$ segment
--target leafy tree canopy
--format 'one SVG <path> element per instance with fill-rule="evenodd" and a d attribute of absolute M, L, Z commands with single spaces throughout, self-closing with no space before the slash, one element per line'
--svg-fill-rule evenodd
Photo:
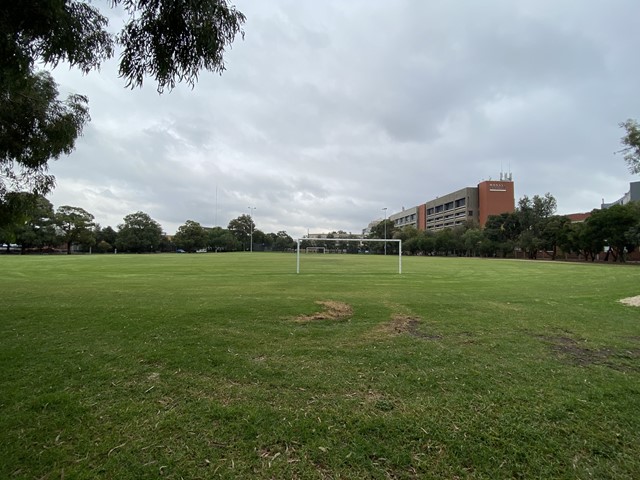
<path fill-rule="evenodd" d="M 153 219 L 146 213 L 140 211 L 128 215 L 124 217 L 124 223 L 118 226 L 118 234 L 116 240 L 116 246 L 119 250 L 138 253 L 155 251 L 160 245 L 162 234 L 162 229 L 159 223 Z"/>
<path fill-rule="evenodd" d="M 386 238 L 389 239 L 393 238 L 396 228 L 394 223 L 391 219 L 387 219 L 381 221 L 371 228 L 371 231 L 368 238 L 382 239 Z"/>
<path fill-rule="evenodd" d="M 620 152 L 624 154 L 623 157 L 628 165 L 630 172 L 636 174 L 640 174 L 640 124 L 635 120 L 629 119 L 624 122 L 620 123 L 620 127 L 624 129 L 626 133 L 621 139 L 623 147 Z"/>
<path fill-rule="evenodd" d="M 104 242 L 110 245 L 110 246 L 114 246 L 116 242 L 117 236 L 117 232 L 110 226 L 104 227 L 106 228 L 101 228 L 99 224 L 96 224 L 95 230 L 96 242 L 101 243 L 99 242 Z"/>
<path fill-rule="evenodd" d="M 555 213 L 557 206 L 556 200 L 549 192 L 543 196 L 535 195 L 532 199 L 525 195 L 518 202 L 517 212 L 522 229 L 533 229 L 537 235 L 543 222 Z"/>
<path fill-rule="evenodd" d="M 7 0 L 0 2 L 0 203 L 4 203 L 8 192 L 25 191 L 43 195 L 54 187 L 54 178 L 46 173 L 48 161 L 71 152 L 89 117 L 86 96 L 71 95 L 65 99 L 58 98 L 57 86 L 49 73 L 35 69 L 39 64 L 53 67 L 63 62 L 86 73 L 99 67 L 103 61 L 113 56 L 116 47 L 121 48 L 119 72 L 127 87 L 141 87 L 147 75 L 155 80 L 159 93 L 172 88 L 180 81 L 193 87 L 202 69 L 221 73 L 225 68 L 223 53 L 241 30 L 246 17 L 225 0 L 111 0 L 111 7 L 120 6 L 128 17 L 121 31 L 113 34 L 108 28 L 110 20 L 89 0 Z"/>
<path fill-rule="evenodd" d="M 228 225 L 228 230 L 230 230 L 239 241 L 243 242 L 247 240 L 250 235 L 252 231 L 255 231 L 256 227 L 251 216 L 246 214 L 243 214 L 236 218 L 231 220 Z"/>
<path fill-rule="evenodd" d="M 67 254 L 71 253 L 71 246 L 74 242 L 86 244 L 91 244 L 94 239 L 92 231 L 94 216 L 85 210 L 79 207 L 67 206 L 62 206 L 57 209 L 55 216 L 55 223 L 62 233 L 62 238 L 65 242 L 67 247 Z"/>
<path fill-rule="evenodd" d="M 56 245 L 57 241 L 57 237 L 54 224 L 55 220 L 55 216 L 53 206 L 50 201 L 40 195 L 36 200 L 34 206 L 28 210 L 28 218 L 25 223 L 16 229 L 16 242 L 20 245 L 23 252 L 28 248 L 35 248 L 52 247 Z"/>
<path fill-rule="evenodd" d="M 609 208 L 600 210 L 594 210 L 589 218 L 585 222 L 592 231 L 592 236 L 596 238 L 604 245 L 609 247 L 609 252 L 613 253 L 615 260 L 624 261 L 624 253 L 633 251 L 637 246 L 631 233 L 640 226 L 640 205 L 636 202 L 631 202 L 624 205 L 614 205 Z"/>
<path fill-rule="evenodd" d="M 295 248 L 296 243 L 292 237 L 288 235 L 286 231 L 278 231 L 273 242 L 273 249 L 279 251 L 283 251 L 289 249 Z"/>
<path fill-rule="evenodd" d="M 179 227 L 177 232 L 173 239 L 174 242 L 178 248 L 181 248 L 187 251 L 192 252 L 206 247 L 208 242 L 208 236 L 206 230 L 197 222 L 192 220 L 188 220 L 185 224 Z"/>

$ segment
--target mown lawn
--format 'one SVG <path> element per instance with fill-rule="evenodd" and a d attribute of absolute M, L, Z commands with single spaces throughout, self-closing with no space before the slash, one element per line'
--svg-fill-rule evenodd
<path fill-rule="evenodd" d="M 302 255 L 301 273 L 296 275 L 294 254 L 238 254 L 63 256 L 0 256 L 0 478 L 56 479 L 231 478 L 561 478 L 640 479 L 640 309 L 619 304 L 621 298 L 640 295 L 640 267 L 476 259 L 405 257 L 402 276 L 397 274 L 397 256 Z"/>

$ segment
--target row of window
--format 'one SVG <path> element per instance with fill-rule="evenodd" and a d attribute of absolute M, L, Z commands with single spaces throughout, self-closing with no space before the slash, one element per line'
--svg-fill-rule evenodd
<path fill-rule="evenodd" d="M 439 213 L 457 208 L 464 207 L 466 204 L 466 199 L 465 197 L 453 201 L 427 209 L 427 215 L 432 215 L 436 213 Z"/>
<path fill-rule="evenodd" d="M 402 225 L 411 223 L 415 223 L 416 219 L 416 214 L 412 214 L 407 216 L 399 218 L 394 221 L 395 225 Z"/>
<path fill-rule="evenodd" d="M 428 224 L 442 220 L 446 220 L 456 217 L 454 218 L 459 218 L 468 216 L 469 217 L 473 217 L 473 210 L 469 210 L 468 212 L 464 212 L 464 211 L 448 214 L 443 216 L 439 216 L 432 218 L 427 218 L 427 224 Z"/>
<path fill-rule="evenodd" d="M 429 230 L 437 230 L 450 227 L 458 226 L 463 224 L 465 222 L 458 220 L 454 221 L 456 222 L 452 221 L 446 222 L 433 225 L 428 225 L 427 228 Z"/>

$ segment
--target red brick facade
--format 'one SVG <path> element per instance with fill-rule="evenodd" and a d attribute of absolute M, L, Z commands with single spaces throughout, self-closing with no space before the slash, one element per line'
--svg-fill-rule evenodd
<path fill-rule="evenodd" d="M 482 181 L 478 186 L 479 208 L 479 226 L 483 228 L 489 216 L 494 215 L 499 215 L 503 213 L 510 213 L 515 211 L 515 204 L 514 185 L 513 181 L 497 180 Z"/>
<path fill-rule="evenodd" d="M 426 230 L 426 204 L 422 204 L 417 207 L 417 229 L 422 231 Z"/>

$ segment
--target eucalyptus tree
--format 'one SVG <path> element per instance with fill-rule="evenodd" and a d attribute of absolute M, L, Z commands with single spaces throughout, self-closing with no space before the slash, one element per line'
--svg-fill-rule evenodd
<path fill-rule="evenodd" d="M 519 222 L 520 233 L 517 239 L 517 243 L 527 254 L 531 258 L 536 258 L 539 251 L 545 248 L 544 228 L 548 220 L 555 213 L 557 206 L 556 200 L 549 192 L 543 196 L 535 195 L 531 198 L 525 196 L 520 199 L 515 213 Z"/>
<path fill-rule="evenodd" d="M 152 252 L 158 250 L 160 245 L 162 234 L 162 228 L 158 222 L 154 220 L 146 213 L 139 211 L 123 217 L 124 223 L 118 226 L 118 232 L 115 244 L 118 250 L 136 253 Z"/>
<path fill-rule="evenodd" d="M 85 246 L 91 246 L 96 241 L 92 231 L 94 216 L 82 208 L 70 206 L 61 206 L 56 210 L 55 219 L 55 224 L 60 232 L 60 238 L 66 245 L 67 254 L 71 254 L 71 247 L 74 242 Z"/>
<path fill-rule="evenodd" d="M 198 222 L 191 220 L 187 220 L 185 224 L 179 227 L 173 239 L 173 241 L 177 248 L 184 249 L 185 251 L 192 252 L 207 247 L 208 239 L 207 231 Z"/>
<path fill-rule="evenodd" d="M 638 247 L 636 232 L 640 225 L 640 204 L 637 202 L 631 202 L 624 205 L 614 205 L 606 209 L 598 210 L 594 210 L 591 215 L 585 222 L 592 231 L 592 234 L 603 246 L 608 247 L 604 259 L 608 260 L 610 255 L 615 260 L 622 262 L 625 260 L 625 254 L 631 252 Z"/>
<path fill-rule="evenodd" d="M 53 205 L 44 197 L 38 196 L 34 205 L 26 214 L 27 219 L 23 224 L 18 226 L 16 230 L 16 243 L 20 245 L 22 253 L 29 249 L 37 248 L 41 250 L 45 247 L 52 247 L 56 245 L 57 241 L 57 237 L 55 227 L 55 217 Z"/>
<path fill-rule="evenodd" d="M 223 73 L 225 66 L 223 54 L 241 30 L 246 17 L 226 0 L 113 0 L 99 3 L 87 0 L 5 0 L 0 3 L 0 204 L 15 201 L 7 193 L 23 191 L 35 195 L 48 193 L 54 186 L 54 177 L 48 174 L 48 162 L 73 151 L 76 140 L 89 120 L 88 99 L 82 94 L 73 94 L 61 99 L 52 75 L 40 67 L 50 68 L 62 63 L 86 73 L 97 68 L 120 48 L 119 74 L 128 88 L 140 87 L 148 76 L 155 81 L 159 94 L 182 81 L 193 87 L 201 70 Z M 109 26 L 109 17 L 103 12 L 110 7 L 122 8 L 126 20 L 120 31 L 115 33 Z"/>
<path fill-rule="evenodd" d="M 247 214 L 243 214 L 236 218 L 231 220 L 228 225 L 228 230 L 235 236 L 237 240 L 243 244 L 243 247 L 247 247 L 246 246 L 250 240 L 251 233 L 256 230 L 256 226 L 251 216 Z"/>
<path fill-rule="evenodd" d="M 623 157 L 626 162 L 631 173 L 640 174 L 640 125 L 635 119 L 629 119 L 624 122 L 620 123 L 620 127 L 625 130 L 625 135 L 620 139 L 623 146 L 620 152 L 624 154 Z"/>

